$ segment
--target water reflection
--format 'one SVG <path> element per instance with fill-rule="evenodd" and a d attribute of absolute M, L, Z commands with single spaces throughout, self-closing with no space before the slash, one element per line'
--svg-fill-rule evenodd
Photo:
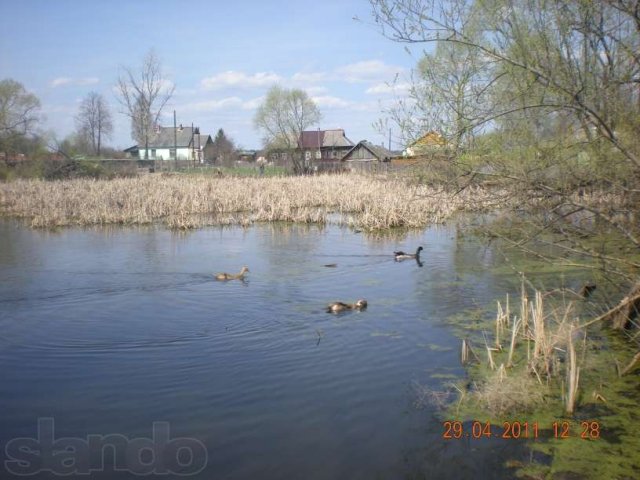
<path fill-rule="evenodd" d="M 0 383 L 0 436 L 3 443 L 15 437 L 32 435 L 38 417 L 54 417 L 61 436 L 118 433 L 132 437 L 148 432 L 153 421 L 170 421 L 173 435 L 198 438 L 209 451 L 208 466 L 197 478 L 500 478 L 504 445 L 493 442 L 444 442 L 433 409 L 415 410 L 411 382 L 440 387 L 443 375 L 461 375 L 457 340 L 443 322 L 451 313 L 503 296 L 506 283 L 487 268 L 494 260 L 479 242 L 460 238 L 454 225 L 385 236 L 356 234 L 347 228 L 268 224 L 249 228 L 209 228 L 182 234 L 155 227 L 70 229 L 53 233 L 28 230 L 8 221 L 0 224 L 0 360 L 5 380 Z M 360 297 L 369 300 L 368 310 L 340 316 L 325 313 L 326 305 L 333 301 L 353 302 Z M 246 282 L 215 282 L 213 272 L 238 270 L 244 264 L 251 268 Z M 393 250 L 410 250 L 419 244 L 425 247 L 419 262 L 393 262 Z M 112 472 L 102 478 L 129 478 Z"/>

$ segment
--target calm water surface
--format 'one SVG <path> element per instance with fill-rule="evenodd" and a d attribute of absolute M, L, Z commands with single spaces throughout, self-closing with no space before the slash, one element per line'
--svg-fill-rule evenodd
<path fill-rule="evenodd" d="M 499 441 L 442 440 L 442 426 L 432 407 L 415 408 L 414 382 L 434 387 L 442 386 L 442 375 L 463 375 L 458 358 L 460 343 L 443 320 L 462 309 L 489 303 L 505 294 L 506 280 L 491 274 L 495 253 L 475 241 L 459 241 L 455 227 L 435 227 L 401 240 L 377 239 L 336 227 L 258 226 L 247 229 L 206 229 L 184 234 L 157 227 L 137 228 L 66 229 L 57 232 L 33 231 L 11 221 L 0 225 L 0 436 L 3 449 L 13 437 L 37 437 L 38 418 L 53 418 L 56 438 L 118 433 L 130 438 L 151 438 L 152 422 L 169 422 L 171 436 L 198 439 L 206 448 L 206 467 L 191 479 L 235 479 L 510 478 L 499 466 L 516 446 Z M 370 301 L 367 311 L 334 316 L 322 309 L 331 300 L 355 301 L 358 297 Z M 395 263 L 390 253 L 396 249 L 411 250 L 424 245 L 422 269 L 414 261 Z M 251 270 L 247 281 L 215 282 L 211 274 L 218 271 L 237 272 L 245 263 Z M 113 452 L 108 449 L 105 472 L 93 472 L 91 478 L 135 478 L 132 474 L 113 470 Z M 54 478 L 43 471 L 36 478 Z M 322 266 L 336 262 L 336 269 Z"/>

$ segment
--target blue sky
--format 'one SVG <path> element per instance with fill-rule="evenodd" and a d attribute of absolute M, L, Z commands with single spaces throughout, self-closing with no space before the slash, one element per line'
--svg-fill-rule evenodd
<path fill-rule="evenodd" d="M 261 148 L 261 135 L 253 128 L 252 118 L 266 91 L 274 84 L 305 89 L 319 106 L 324 119 L 315 128 L 344 128 L 348 137 L 355 142 L 364 139 L 386 144 L 386 137 L 375 131 L 371 124 L 381 117 L 381 106 L 394 97 L 388 86 L 399 73 L 402 84 L 416 60 L 406 53 L 404 46 L 385 39 L 373 24 L 369 2 L 365 0 L 299 0 L 295 1 L 213 0 L 168 1 L 162 0 L 0 0 L 0 78 L 14 78 L 41 99 L 45 121 L 43 126 L 61 138 L 72 132 L 79 103 L 89 91 L 97 91 L 106 97 L 114 113 L 115 129 L 111 144 L 123 148 L 132 145 L 128 118 L 120 113 L 114 86 L 121 66 L 136 67 L 152 47 L 161 60 L 166 78 L 176 86 L 174 97 L 163 113 L 163 125 L 172 124 L 172 110 L 177 110 L 178 123 L 199 125 L 202 131 L 213 135 L 221 127 L 243 148 Z"/>

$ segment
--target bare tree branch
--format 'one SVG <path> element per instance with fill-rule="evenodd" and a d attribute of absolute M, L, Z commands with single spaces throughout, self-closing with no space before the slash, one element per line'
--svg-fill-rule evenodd
<path fill-rule="evenodd" d="M 132 134 L 137 142 L 145 146 L 145 159 L 148 159 L 148 150 L 149 140 L 153 127 L 158 123 L 163 109 L 172 96 L 175 89 L 174 85 L 167 81 L 163 76 L 160 60 L 152 49 L 145 56 L 138 72 L 128 67 L 123 67 L 117 82 L 117 86 L 119 93 L 119 100 L 123 108 L 122 112 L 130 118 L 132 123 Z"/>
<path fill-rule="evenodd" d="M 107 103 L 102 95 L 95 92 L 90 92 L 82 101 L 79 108 L 79 112 L 75 118 L 77 128 L 79 133 L 87 137 L 91 145 L 94 154 L 99 156 L 101 153 L 102 140 L 109 137 L 113 130 L 113 126 L 111 114 Z"/>

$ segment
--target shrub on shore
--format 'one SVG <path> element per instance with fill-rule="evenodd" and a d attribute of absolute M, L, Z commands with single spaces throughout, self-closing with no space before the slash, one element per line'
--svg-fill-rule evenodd
<path fill-rule="evenodd" d="M 81 160 L 68 158 L 64 159 L 43 159 L 27 160 L 21 161 L 11 166 L 0 163 L 0 182 L 13 181 L 21 179 L 64 180 L 79 178 L 110 179 L 121 177 L 132 177 L 137 175 L 137 168 L 133 165 L 124 163 L 120 166 L 106 165 L 102 162 L 89 160 Z"/>

